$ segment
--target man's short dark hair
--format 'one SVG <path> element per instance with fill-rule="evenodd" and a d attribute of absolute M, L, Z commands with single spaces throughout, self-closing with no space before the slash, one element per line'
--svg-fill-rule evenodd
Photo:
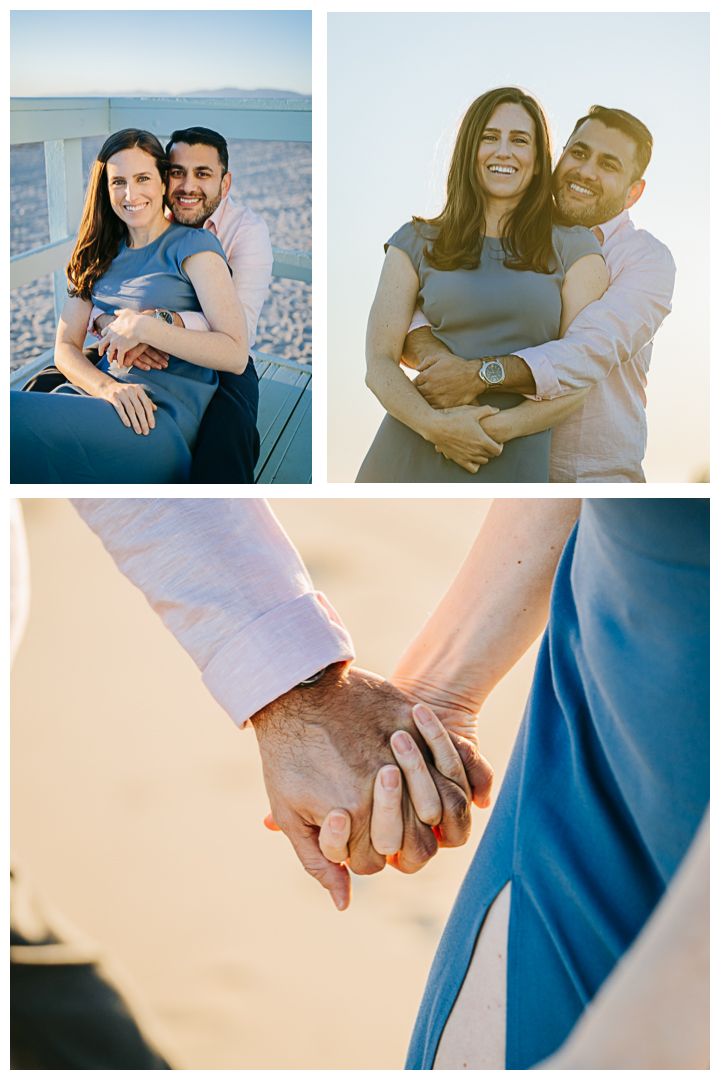
<path fill-rule="evenodd" d="M 227 142 L 223 136 L 212 130 L 204 127 L 196 126 L 174 131 L 166 147 L 166 154 L 169 158 L 172 145 L 180 142 L 190 145 L 208 145 L 216 148 L 221 165 L 223 177 L 228 171 L 229 163 Z"/>
<path fill-rule="evenodd" d="M 596 119 L 608 128 L 619 130 L 633 141 L 635 145 L 635 167 L 632 177 L 632 183 L 642 178 L 650 161 L 653 147 L 653 138 L 647 127 L 638 119 L 626 111 L 596 105 L 592 105 L 587 115 L 578 120 L 571 134 L 570 139 L 587 120 Z"/>

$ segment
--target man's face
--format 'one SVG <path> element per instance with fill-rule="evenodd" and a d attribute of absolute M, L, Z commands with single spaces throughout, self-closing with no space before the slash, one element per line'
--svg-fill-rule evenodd
<path fill-rule="evenodd" d="M 202 144 L 190 145 L 181 142 L 172 144 L 170 155 L 170 166 L 166 201 L 177 221 L 183 225 L 199 227 L 210 217 L 230 190 L 231 173 L 222 174 L 222 169 L 217 150 L 213 147 Z"/>
<path fill-rule="evenodd" d="M 607 127 L 598 120 L 589 119 L 571 137 L 553 174 L 553 192 L 558 210 L 567 223 L 589 227 L 606 222 L 637 201 L 644 187 L 644 181 L 632 181 L 635 164 L 635 142 L 620 131 Z"/>

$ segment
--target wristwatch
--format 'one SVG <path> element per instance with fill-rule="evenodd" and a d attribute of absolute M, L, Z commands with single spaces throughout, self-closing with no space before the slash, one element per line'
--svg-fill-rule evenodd
<path fill-rule="evenodd" d="M 504 382 L 505 376 L 505 370 L 503 365 L 500 360 L 494 357 L 484 358 L 482 365 L 478 373 L 479 377 L 484 381 L 489 388 L 500 386 Z"/>
<path fill-rule="evenodd" d="M 157 320 L 163 321 L 171 325 L 175 324 L 174 323 L 173 313 L 165 309 L 156 309 L 153 318 Z"/>
<path fill-rule="evenodd" d="M 325 674 L 328 670 L 329 666 L 328 666 L 315 673 L 307 679 L 302 681 L 297 684 L 296 688 L 307 687 L 316 684 Z"/>

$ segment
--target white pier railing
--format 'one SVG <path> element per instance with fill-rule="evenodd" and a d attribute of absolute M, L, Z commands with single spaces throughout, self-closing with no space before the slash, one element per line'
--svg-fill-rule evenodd
<path fill-rule="evenodd" d="M 311 99 L 155 98 L 15 98 L 11 100 L 11 145 L 34 142 L 44 142 L 50 243 L 10 258 L 10 290 L 53 272 L 55 323 L 67 296 L 64 270 L 73 249 L 83 209 L 82 137 L 105 136 L 129 126 L 152 131 L 164 143 L 177 128 L 199 125 L 221 131 L 225 138 L 306 142 L 312 141 Z M 309 282 L 313 279 L 311 254 L 274 248 L 273 276 Z M 54 349 L 48 350 L 11 374 L 11 386 L 19 385 L 51 361 Z M 255 354 L 282 366 L 307 371 L 307 366 L 268 354 Z"/>

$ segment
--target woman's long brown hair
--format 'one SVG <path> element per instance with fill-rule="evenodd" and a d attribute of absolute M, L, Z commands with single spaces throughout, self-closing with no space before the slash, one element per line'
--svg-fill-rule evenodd
<path fill-rule="evenodd" d="M 127 227 L 112 209 L 107 180 L 107 161 L 122 150 L 138 148 L 153 157 L 162 182 L 167 183 L 169 163 L 161 144 L 152 133 L 138 129 L 123 129 L 109 137 L 103 145 L 93 166 L 88 186 L 77 242 L 66 271 L 69 295 L 89 300 L 94 283 L 106 272 L 118 252 L 121 240 L 128 236 Z"/>
<path fill-rule="evenodd" d="M 521 105 L 534 121 L 538 171 L 519 203 L 503 226 L 502 242 L 506 257 L 503 264 L 511 269 L 550 273 L 549 262 L 552 251 L 552 158 L 548 125 L 541 106 L 533 97 L 516 87 L 504 87 L 489 91 L 474 101 L 462 119 L 448 174 L 445 206 L 438 216 L 430 219 L 414 216 L 413 220 L 420 235 L 426 237 L 420 226 L 429 225 L 439 230 L 430 247 L 426 244 L 424 254 L 430 265 L 439 270 L 474 269 L 479 265 L 485 228 L 485 198 L 478 179 L 477 162 L 481 139 L 495 109 L 505 103 Z"/>

